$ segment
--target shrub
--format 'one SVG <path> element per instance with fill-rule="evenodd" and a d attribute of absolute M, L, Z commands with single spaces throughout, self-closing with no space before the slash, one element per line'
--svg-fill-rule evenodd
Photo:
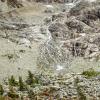
<path fill-rule="evenodd" d="M 30 99 L 30 100 L 34 100 L 35 99 L 35 95 L 33 91 L 31 90 L 28 91 L 28 95 Z"/>
<path fill-rule="evenodd" d="M 0 85 L 0 95 L 3 95 L 4 91 L 2 85 Z M 0 100 L 1 100 L 1 99 L 0 98 Z"/>
<path fill-rule="evenodd" d="M 8 97 L 12 98 L 14 100 L 17 98 L 19 98 L 19 96 L 14 90 L 13 86 L 10 86 L 9 88 Z"/>
<path fill-rule="evenodd" d="M 11 98 L 19 98 L 19 95 L 15 93 L 8 92 L 8 96 Z"/>
<path fill-rule="evenodd" d="M 92 69 L 86 70 L 88 71 L 83 71 L 82 75 L 84 75 L 88 78 L 94 77 L 100 74 L 100 72 L 98 72 L 91 68 Z"/>

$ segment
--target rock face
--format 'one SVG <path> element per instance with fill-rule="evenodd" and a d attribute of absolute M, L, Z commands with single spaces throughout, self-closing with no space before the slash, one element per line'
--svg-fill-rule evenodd
<path fill-rule="evenodd" d="M 21 0 L 2 0 L 0 1 L 3 6 L 5 6 L 5 5 L 9 7 L 14 7 L 15 9 L 15 7 L 19 8 L 23 6 L 23 5 Z"/>
<path fill-rule="evenodd" d="M 67 40 L 69 36 L 67 35 L 70 34 L 68 29 L 64 24 L 58 23 L 53 23 L 55 24 L 51 24 L 51 27 L 50 25 L 49 30 L 53 39 L 55 40 L 59 39 L 63 40 L 67 38 Z"/>
<path fill-rule="evenodd" d="M 100 11 L 99 2 L 91 2 L 91 3 L 86 0 L 85 1 L 77 0 L 66 0 L 62 1 L 58 0 L 54 0 L 53 2 L 58 2 L 63 3 L 61 2 L 73 3 L 74 5 L 70 10 L 69 12 L 64 11 L 60 13 L 56 14 L 50 10 L 49 15 L 51 12 L 52 16 L 53 17 L 46 18 L 46 19 L 43 25 L 35 25 L 37 26 L 27 24 L 23 18 L 19 17 L 18 12 L 17 10 L 8 11 L 6 14 L 1 13 L 0 19 L 1 19 L 0 25 L 0 29 L 4 30 L 3 31 L 1 35 L 3 38 L 7 38 L 11 41 L 20 44 L 24 44 L 29 47 L 33 40 L 39 41 L 39 39 L 41 39 L 45 37 L 47 35 L 42 35 L 46 33 L 49 34 L 48 41 L 47 41 L 43 44 L 40 47 L 40 56 L 38 61 L 38 65 L 43 66 L 53 66 L 57 65 L 57 63 L 63 66 L 71 65 L 68 63 L 71 62 L 73 57 L 81 57 L 90 59 L 92 59 L 94 55 L 96 58 L 97 54 L 99 56 L 100 45 L 99 42 L 99 38 L 100 28 L 99 30 L 100 24 Z M 16 8 L 23 7 L 23 2 L 33 2 L 34 0 L 4 0 L 0 1 L 2 4 L 6 4 L 8 10 L 9 6 L 10 7 Z M 9 34 L 5 33 L 4 29 L 10 30 L 11 31 Z M 37 0 L 39 1 L 36 0 L 36 2 L 41 2 L 44 0 Z M 51 5 L 45 5 L 48 6 L 50 8 L 54 7 Z M 13 34 L 12 35 L 12 30 L 15 33 Z M 52 2 L 52 0 L 50 1 L 46 1 L 48 2 Z M 43 12 L 43 13 L 47 13 L 48 11 L 47 12 Z"/>
<path fill-rule="evenodd" d="M 51 39 L 43 45 L 41 46 L 40 53 L 41 51 L 40 55 L 41 55 L 38 61 L 40 61 L 40 64 L 42 67 L 46 65 L 47 66 L 54 66 L 58 64 L 62 65 L 63 66 L 70 66 L 69 62 L 71 63 L 73 57 L 81 57 L 85 59 L 98 60 L 99 60 L 100 56 L 99 57 L 100 52 L 99 39 L 100 29 L 99 31 L 100 23 L 100 11 L 99 4 L 93 3 L 91 3 L 87 1 L 82 1 L 78 3 L 77 3 L 75 7 L 74 7 L 67 13 L 63 14 L 53 15 L 51 19 L 52 21 L 51 25 L 49 22 L 49 26 L 48 29 L 51 35 Z"/>
<path fill-rule="evenodd" d="M 12 7 L 16 7 L 19 8 L 23 6 L 22 1 L 20 0 L 7 0 L 7 5 Z"/>

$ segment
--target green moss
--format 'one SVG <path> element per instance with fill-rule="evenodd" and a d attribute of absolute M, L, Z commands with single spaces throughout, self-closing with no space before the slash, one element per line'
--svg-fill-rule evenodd
<path fill-rule="evenodd" d="M 92 69 L 86 70 L 88 71 L 83 71 L 82 75 L 84 75 L 88 78 L 94 77 L 100 74 L 100 72 L 96 71 L 95 70 L 91 68 Z"/>

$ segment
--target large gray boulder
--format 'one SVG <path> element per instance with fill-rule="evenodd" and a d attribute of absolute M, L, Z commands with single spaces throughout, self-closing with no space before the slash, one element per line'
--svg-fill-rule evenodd
<path fill-rule="evenodd" d="M 75 33 L 86 33 L 93 32 L 93 28 L 89 26 L 83 22 L 74 17 L 70 17 L 72 18 L 68 18 L 65 23 L 69 29 L 70 30 L 74 31 L 73 32 L 73 33 L 77 32 Z"/>
<path fill-rule="evenodd" d="M 70 38 L 71 33 L 68 28 L 67 28 L 65 24 L 59 23 L 54 23 L 50 25 L 48 29 L 50 31 L 51 35 L 52 38 L 57 41 L 57 40 L 61 40 L 59 41 Z"/>

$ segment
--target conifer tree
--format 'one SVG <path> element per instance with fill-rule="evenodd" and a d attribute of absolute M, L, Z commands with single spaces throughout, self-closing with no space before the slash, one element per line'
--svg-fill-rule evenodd
<path fill-rule="evenodd" d="M 1 96 L 4 92 L 2 85 L 0 85 L 0 94 Z"/>
<path fill-rule="evenodd" d="M 8 79 L 9 85 L 14 86 L 18 85 L 18 84 L 13 75 L 12 74 L 11 78 Z"/>
<path fill-rule="evenodd" d="M 20 91 L 24 91 L 26 88 L 26 87 L 22 79 L 22 77 L 19 77 L 19 89 Z"/>

